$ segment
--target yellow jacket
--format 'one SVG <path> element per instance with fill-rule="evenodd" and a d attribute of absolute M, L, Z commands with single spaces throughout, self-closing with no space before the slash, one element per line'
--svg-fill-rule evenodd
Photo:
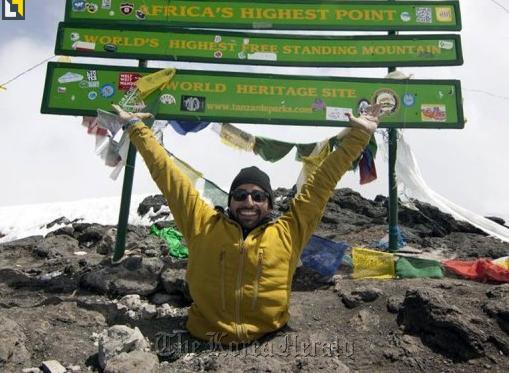
<path fill-rule="evenodd" d="M 359 129 L 352 129 L 342 141 L 342 145 L 328 156 L 323 163 L 304 185 L 300 193 L 292 202 L 289 211 L 278 219 L 255 228 L 244 239 L 241 226 L 223 213 L 213 208 L 203 200 L 188 178 L 177 168 L 164 149 L 155 139 L 150 129 L 140 122 L 130 128 L 130 138 L 144 159 L 154 180 L 165 197 L 179 229 L 185 237 L 189 247 L 189 257 L 187 269 L 187 280 L 193 302 L 189 311 L 187 327 L 191 334 L 203 340 L 215 340 L 223 343 L 252 341 L 285 325 L 289 318 L 289 302 L 292 280 L 301 252 L 319 223 L 325 206 L 341 176 L 351 168 L 352 161 L 357 159 L 371 136 Z"/>

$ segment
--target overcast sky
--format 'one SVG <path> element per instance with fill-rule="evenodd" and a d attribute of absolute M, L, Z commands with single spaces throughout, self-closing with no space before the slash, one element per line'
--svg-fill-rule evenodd
<path fill-rule="evenodd" d="M 509 102 L 509 75 L 506 70 L 509 65 L 509 43 L 508 12 L 492 1 L 461 0 L 463 27 L 461 34 L 465 64 L 461 67 L 405 68 L 400 70 L 419 79 L 458 79 L 462 81 L 465 115 L 468 120 L 464 130 L 407 130 L 405 134 L 420 164 L 424 178 L 432 189 L 459 205 L 481 214 L 497 214 L 509 218 L 507 147 L 509 132 L 507 109 Z M 1 126 L 0 147 L 1 172 L 0 185 L 0 206 L 69 200 L 120 195 L 122 186 L 122 175 L 116 182 L 109 179 L 109 170 L 94 153 L 94 138 L 86 134 L 79 117 L 45 115 L 39 114 L 46 69 L 44 64 L 8 85 L 6 91 L 0 91 Z M 0 85 L 28 68 L 53 55 L 57 25 L 64 17 L 64 0 L 28 0 L 25 21 L 0 21 Z M 272 164 L 250 154 L 236 151 L 224 146 L 211 131 L 205 130 L 200 133 L 181 136 L 169 130 L 166 134 L 166 141 L 170 150 L 202 172 L 205 176 L 226 188 L 241 167 L 255 164 L 268 172 L 272 179 L 273 187 L 293 185 L 300 171 L 300 164 L 293 160 L 294 153 L 290 153 L 283 161 Z M 289 126 L 266 126 L 245 124 L 237 126 L 251 133 L 288 141 L 304 142 L 319 141 L 336 133 L 339 129 Z M 380 179 L 366 186 L 358 186 L 358 175 L 352 173 L 344 178 L 340 185 L 350 187 L 369 197 L 379 194 L 387 195 L 387 165 L 380 155 L 376 161 Z M 292 69 L 293 74 L 382 77 L 386 74 L 385 69 Z M 157 191 L 142 161 L 138 156 L 133 193 L 149 193 Z M 73 58 L 73 62 L 119 64 L 115 60 Z M 503 6 L 509 9 L 509 0 L 496 0 Z M 273 72 L 291 70 L 271 68 Z M 136 65 L 135 61 L 123 63 Z M 208 67 L 224 69 L 228 67 Z"/>

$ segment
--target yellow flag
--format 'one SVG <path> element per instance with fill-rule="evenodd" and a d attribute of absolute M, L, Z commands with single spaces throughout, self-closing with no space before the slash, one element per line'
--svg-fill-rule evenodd
<path fill-rule="evenodd" d="M 175 74 L 176 70 L 173 68 L 167 68 L 145 76 L 141 78 L 136 82 L 136 86 L 138 89 L 141 97 L 145 98 L 158 89 L 162 89 L 166 87 L 169 82 Z"/>
<path fill-rule="evenodd" d="M 505 257 L 499 258 L 495 260 L 493 260 L 493 263 L 506 269 L 507 270 L 509 270 L 509 256 L 507 256 Z"/>
<path fill-rule="evenodd" d="M 246 151 L 253 151 L 255 143 L 255 137 L 248 133 L 243 131 L 228 123 L 224 123 L 221 125 L 220 138 L 222 143 L 235 149 L 238 149 Z"/>
<path fill-rule="evenodd" d="M 353 276 L 354 279 L 390 279 L 395 278 L 395 256 L 391 254 L 363 248 L 352 248 L 352 260 L 354 269 Z"/>
<path fill-rule="evenodd" d="M 71 61 L 71 57 L 69 56 L 59 56 L 57 62 L 66 63 L 70 63 Z"/>

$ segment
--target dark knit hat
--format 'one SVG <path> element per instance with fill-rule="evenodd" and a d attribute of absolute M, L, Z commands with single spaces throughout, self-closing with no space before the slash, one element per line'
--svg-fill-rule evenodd
<path fill-rule="evenodd" d="M 253 184 L 258 186 L 262 189 L 269 194 L 269 205 L 272 209 L 273 205 L 273 192 L 271 187 L 270 180 L 269 176 L 264 172 L 255 166 L 250 166 L 252 167 L 243 168 L 239 173 L 234 179 L 231 185 L 229 194 L 228 199 L 228 206 L 230 205 L 231 197 L 232 192 L 236 189 L 243 184 Z"/>

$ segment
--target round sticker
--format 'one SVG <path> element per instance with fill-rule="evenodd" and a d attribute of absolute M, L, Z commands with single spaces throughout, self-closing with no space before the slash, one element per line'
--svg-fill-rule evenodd
<path fill-rule="evenodd" d="M 222 58 L 223 54 L 221 51 L 217 51 L 215 52 L 214 53 L 214 57 L 217 58 Z"/>
<path fill-rule="evenodd" d="M 140 20 L 144 20 L 145 18 L 145 13 L 143 11 L 139 10 L 137 10 L 135 14 L 136 14 L 136 18 Z"/>
<path fill-rule="evenodd" d="M 70 35 L 70 40 L 74 42 L 79 40 L 80 38 L 80 37 L 79 33 L 75 32 L 72 32 Z"/>
<path fill-rule="evenodd" d="M 415 103 L 415 97 L 414 95 L 410 93 L 406 93 L 403 97 L 403 104 L 408 107 L 413 106 Z"/>
<path fill-rule="evenodd" d="M 113 96 L 115 92 L 115 88 L 110 84 L 105 84 L 100 88 L 100 92 L 101 96 L 105 98 L 109 98 Z"/>
<path fill-rule="evenodd" d="M 163 104 L 174 104 L 176 102 L 174 97 L 170 94 L 162 94 L 160 98 L 160 102 Z"/>
<path fill-rule="evenodd" d="M 221 42 L 222 41 L 222 37 L 220 35 L 216 35 L 214 38 L 214 42 L 217 43 Z"/>
<path fill-rule="evenodd" d="M 357 107 L 357 115 L 367 114 L 367 109 L 369 108 L 370 104 L 370 102 L 366 99 L 362 99 L 358 102 Z"/>
<path fill-rule="evenodd" d="M 93 91 L 92 91 L 88 93 L 88 99 L 91 100 L 95 100 L 97 97 L 97 92 Z"/>
<path fill-rule="evenodd" d="M 87 3 L 86 6 L 87 11 L 92 14 L 96 13 L 98 9 L 98 5 L 93 3 Z"/>
<path fill-rule="evenodd" d="M 411 17 L 409 13 L 407 12 L 402 12 L 400 16 L 400 17 L 403 22 L 409 22 L 411 19 Z"/>
<path fill-rule="evenodd" d="M 373 97 L 372 102 L 375 104 L 381 104 L 381 115 L 390 115 L 394 113 L 398 110 L 399 104 L 399 100 L 397 94 L 393 91 L 389 89 L 381 89 L 376 91 Z"/>

